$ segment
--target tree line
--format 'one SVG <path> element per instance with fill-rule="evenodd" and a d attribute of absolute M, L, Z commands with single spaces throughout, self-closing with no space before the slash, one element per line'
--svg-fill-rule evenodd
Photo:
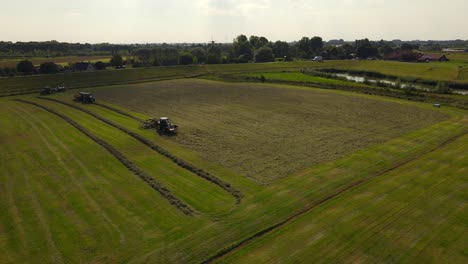
<path fill-rule="evenodd" d="M 27 58 L 27 54 L 32 55 L 50 57 L 76 54 L 85 55 L 93 55 L 101 52 L 111 57 L 110 63 L 98 62 L 94 64 L 95 69 L 104 69 L 109 66 L 120 68 L 125 66 L 140 67 L 200 64 L 216 64 L 285 61 L 290 61 L 296 59 L 311 59 L 317 56 L 330 60 L 361 58 L 382 58 L 396 51 L 409 51 L 421 48 L 428 49 L 428 45 L 448 42 L 423 42 L 419 41 L 403 42 L 399 40 L 385 41 L 371 41 L 367 38 L 349 42 L 341 39 L 325 41 L 319 36 L 305 37 L 293 42 L 279 41 L 270 41 L 266 37 L 253 35 L 249 37 L 242 34 L 233 39 L 232 43 L 217 43 L 213 42 L 206 44 L 124 44 L 120 45 L 104 43 L 98 44 L 63 43 L 55 41 L 41 42 L 0 42 L 0 54 L 21 54 L 25 59 L 14 68 L 0 68 L 0 76 L 9 76 L 23 74 L 50 74 L 73 69 L 68 66 L 62 67 L 51 62 L 43 63 L 37 68 Z M 456 45 L 468 45 L 468 41 L 455 40 Z M 411 56 L 410 52 L 403 52 L 401 56 Z"/>

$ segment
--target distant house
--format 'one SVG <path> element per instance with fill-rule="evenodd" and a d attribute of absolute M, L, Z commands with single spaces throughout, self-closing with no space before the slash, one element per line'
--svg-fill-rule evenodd
<path fill-rule="evenodd" d="M 74 70 L 77 71 L 94 71 L 95 69 L 95 67 L 91 64 L 93 63 L 87 62 L 77 62 L 76 64 L 75 62 Z"/>
<path fill-rule="evenodd" d="M 418 58 L 418 62 L 433 62 L 440 61 L 438 62 L 448 61 L 448 59 L 445 55 L 425 54 Z"/>

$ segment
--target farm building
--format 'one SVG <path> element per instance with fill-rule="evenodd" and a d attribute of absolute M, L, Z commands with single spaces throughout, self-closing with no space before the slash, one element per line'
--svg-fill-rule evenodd
<path fill-rule="evenodd" d="M 444 55 L 437 55 L 425 54 L 418 58 L 419 63 L 420 62 L 431 62 L 440 61 L 438 62 L 448 61 L 448 58 Z"/>
<path fill-rule="evenodd" d="M 93 63 L 87 62 L 77 62 L 76 64 L 75 62 L 74 69 L 76 71 L 94 71 L 95 69 L 95 67 L 91 64 Z"/>

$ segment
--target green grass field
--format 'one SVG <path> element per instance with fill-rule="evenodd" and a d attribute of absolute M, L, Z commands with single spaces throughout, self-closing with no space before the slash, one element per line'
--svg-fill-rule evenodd
<path fill-rule="evenodd" d="M 270 74 L 269 78 L 308 79 L 298 73 L 299 69 L 313 65 L 328 67 L 327 63 L 295 62 L 283 63 L 187 67 L 170 67 L 20 78 L 0 79 L 0 83 L 16 89 L 30 89 L 35 85 L 67 79 L 77 85 L 86 86 L 148 81 L 144 83 L 86 88 L 97 96 L 97 101 L 141 118 L 169 116 L 181 127 L 177 137 L 160 136 L 155 131 L 142 129 L 136 120 L 99 105 L 85 105 L 71 101 L 74 91 L 49 96 L 72 105 L 36 98 L 35 94 L 0 98 L 0 237 L 0 263 L 200 263 L 204 262 L 249 263 L 347 262 L 466 263 L 467 218 L 466 211 L 466 187 L 468 115 L 466 111 L 446 106 L 435 108 L 430 104 L 342 91 L 283 85 L 250 83 L 228 83 L 194 79 L 148 82 L 154 79 L 177 78 L 200 73 Z M 242 193 L 241 203 L 219 186 L 178 165 L 179 158 L 221 179 Z M 178 199 L 193 209 L 193 215 L 188 215 L 135 174 L 138 170 L 159 182 Z M 163 148 L 178 159 L 171 160 L 136 139 L 135 135 Z M 329 62 L 336 67 L 344 67 L 351 62 Z M 102 146 L 102 142 L 110 145 L 119 155 Z M 71 125 L 70 121 L 86 130 L 86 134 Z M 117 124 L 132 133 L 124 132 L 111 124 Z M 416 69 L 408 69 L 412 75 L 422 74 Z M 358 62 L 371 68 L 373 62 Z M 71 106 L 78 106 L 93 114 L 87 113 Z M 36 105 L 12 100 L 21 99 Z M 101 145 L 88 136 L 100 139 Z"/>

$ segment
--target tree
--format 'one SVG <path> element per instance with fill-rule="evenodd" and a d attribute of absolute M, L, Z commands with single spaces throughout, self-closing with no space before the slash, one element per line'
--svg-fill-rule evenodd
<path fill-rule="evenodd" d="M 259 48 L 260 39 L 258 36 L 252 35 L 251 37 L 250 35 L 249 42 L 251 45 L 252 46 L 256 48 Z"/>
<path fill-rule="evenodd" d="M 262 47 L 268 44 L 269 43 L 268 39 L 262 36 L 262 37 L 259 38 L 259 47 L 257 48 Z"/>
<path fill-rule="evenodd" d="M 21 60 L 17 65 L 17 71 L 22 73 L 25 74 L 29 74 L 34 72 L 35 70 L 34 66 L 31 61 L 27 60 Z"/>
<path fill-rule="evenodd" d="M 113 67 L 117 68 L 121 68 L 123 66 L 124 62 L 122 56 L 119 54 L 114 54 L 111 59 L 110 62 Z"/>
<path fill-rule="evenodd" d="M 196 58 L 197 63 L 204 63 L 206 59 L 206 53 L 204 49 L 200 47 L 198 47 L 191 50 L 191 54 Z"/>
<path fill-rule="evenodd" d="M 440 82 L 440 80 L 437 84 L 436 88 L 436 92 L 439 93 L 446 94 L 450 94 L 451 92 L 450 88 L 448 86 L 445 82 Z"/>
<path fill-rule="evenodd" d="M 95 63 L 94 66 L 96 70 L 104 70 L 107 66 L 107 64 L 101 61 L 99 61 Z"/>
<path fill-rule="evenodd" d="M 298 45 L 298 49 L 304 56 L 308 56 L 310 48 L 310 46 L 309 41 L 310 41 L 308 37 L 302 37 L 300 41 L 299 39 Z"/>
<path fill-rule="evenodd" d="M 153 54 L 153 51 L 149 49 L 141 49 L 134 51 L 133 55 L 136 56 L 139 61 L 145 65 L 149 65 Z"/>
<path fill-rule="evenodd" d="M 208 53 L 206 57 L 206 59 L 205 63 L 208 64 L 217 64 L 221 62 L 221 58 L 215 54 L 213 53 Z"/>
<path fill-rule="evenodd" d="M 280 41 L 276 41 L 273 45 L 273 51 L 274 55 L 278 58 L 283 58 L 289 55 L 289 44 L 286 42 Z"/>
<path fill-rule="evenodd" d="M 181 53 L 179 57 L 179 64 L 182 65 L 188 65 L 193 64 L 193 61 L 194 59 L 192 54 L 187 52 L 183 52 L 185 53 Z"/>
<path fill-rule="evenodd" d="M 59 71 L 59 66 L 56 64 L 52 62 L 45 62 L 40 65 L 40 70 L 39 70 L 41 74 L 51 74 L 58 73 Z"/>
<path fill-rule="evenodd" d="M 255 56 L 255 62 L 270 62 L 274 61 L 274 58 L 272 49 L 268 47 L 261 47 L 257 52 Z"/>
<path fill-rule="evenodd" d="M 246 39 L 248 38 L 244 35 L 240 35 L 234 40 L 233 45 L 234 53 L 235 57 L 238 57 L 240 61 L 242 55 L 242 61 L 247 61 L 252 60 L 253 56 L 253 49 L 251 43 Z"/>
<path fill-rule="evenodd" d="M 321 50 L 322 52 L 323 45 L 323 41 L 321 37 L 315 36 L 309 40 L 310 52 L 311 54 L 309 55 L 313 56 L 320 55 Z"/>

